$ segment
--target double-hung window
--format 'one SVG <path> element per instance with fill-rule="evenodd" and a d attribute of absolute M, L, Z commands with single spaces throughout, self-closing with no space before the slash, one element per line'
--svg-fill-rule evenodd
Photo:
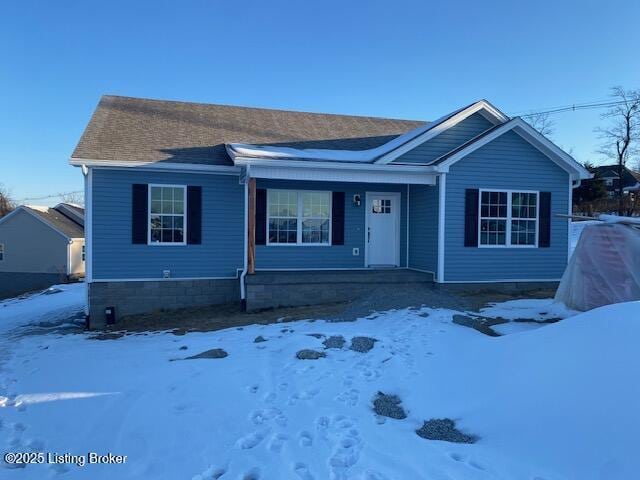
<path fill-rule="evenodd" d="M 330 245 L 331 205 L 331 192 L 283 190 L 268 190 L 267 194 L 268 200 L 268 244 L 273 245 L 283 244 L 296 245 Z"/>
<path fill-rule="evenodd" d="M 538 227 L 539 193 L 524 191 L 494 191 L 480 190 L 479 245 L 485 247 L 536 247 L 538 240 Z"/>
<path fill-rule="evenodd" d="M 186 194 L 186 186 L 164 185 L 149 185 L 149 244 L 166 244 L 181 245 L 185 244 L 186 234 L 185 236 L 186 220 L 185 216 Z"/>

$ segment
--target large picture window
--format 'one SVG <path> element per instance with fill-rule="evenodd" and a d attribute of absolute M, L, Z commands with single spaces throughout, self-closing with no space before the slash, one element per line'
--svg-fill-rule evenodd
<path fill-rule="evenodd" d="M 331 192 L 282 190 L 268 190 L 268 244 L 313 245 L 330 245 L 331 204 Z"/>
<path fill-rule="evenodd" d="M 488 191 L 480 190 L 479 245 L 486 247 L 537 247 L 538 235 L 538 192 L 496 191 Z"/>
<path fill-rule="evenodd" d="M 149 185 L 149 244 L 185 244 L 185 233 L 186 223 L 185 218 L 186 190 L 186 186 L 162 185 Z"/>

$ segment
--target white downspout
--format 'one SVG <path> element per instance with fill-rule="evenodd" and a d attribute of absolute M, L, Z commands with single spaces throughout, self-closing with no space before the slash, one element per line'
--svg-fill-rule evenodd
<path fill-rule="evenodd" d="M 244 305 L 246 301 L 246 295 L 245 278 L 247 273 L 248 267 L 248 213 L 249 207 L 248 203 L 249 199 L 249 193 L 250 165 L 247 165 L 245 173 L 244 192 L 244 254 L 243 269 L 240 276 L 241 302 Z"/>

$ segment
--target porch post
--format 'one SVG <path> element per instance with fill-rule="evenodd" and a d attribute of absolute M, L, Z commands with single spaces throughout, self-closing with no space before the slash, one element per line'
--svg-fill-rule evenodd
<path fill-rule="evenodd" d="M 256 182 L 255 178 L 250 178 L 248 181 L 249 190 L 248 195 L 248 225 L 247 234 L 248 238 L 247 259 L 247 274 L 255 274 L 255 225 L 256 203 Z"/>

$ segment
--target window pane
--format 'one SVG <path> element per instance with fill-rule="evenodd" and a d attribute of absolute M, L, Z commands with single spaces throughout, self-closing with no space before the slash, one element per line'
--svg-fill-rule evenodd
<path fill-rule="evenodd" d="M 151 187 L 150 224 L 152 242 L 173 243 L 182 243 L 184 239 L 184 199 L 185 187 Z"/>
<path fill-rule="evenodd" d="M 159 229 L 152 229 L 151 232 L 151 242 L 160 242 L 161 240 L 161 230 Z"/>

